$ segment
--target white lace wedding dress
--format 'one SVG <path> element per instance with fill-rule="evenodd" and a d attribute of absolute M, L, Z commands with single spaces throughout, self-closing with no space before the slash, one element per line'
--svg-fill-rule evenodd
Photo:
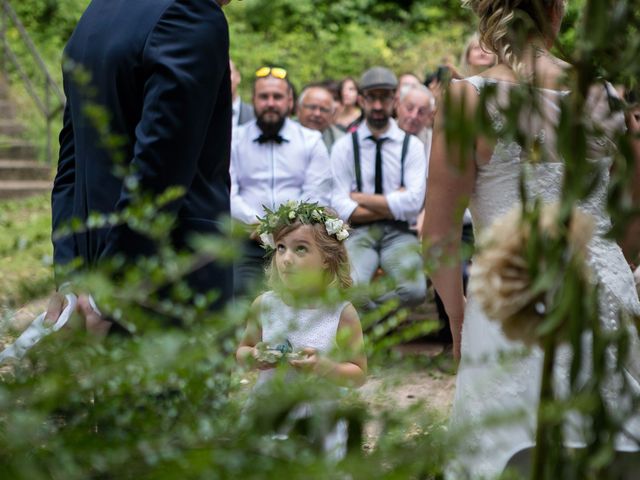
<path fill-rule="evenodd" d="M 463 432 L 463 441 L 450 472 L 449 478 L 493 478 L 501 473 L 510 457 L 521 449 L 534 445 L 536 416 L 541 376 L 542 352 L 538 349 L 525 350 L 522 344 L 507 340 L 496 322 L 490 321 L 473 298 L 468 298 L 462 335 L 462 359 L 458 373 L 451 425 L 454 431 Z M 498 142 L 489 163 L 477 166 L 477 177 L 470 204 L 476 234 L 480 235 L 493 221 L 513 208 L 520 200 L 519 178 L 524 168 L 527 174 L 526 187 L 528 195 L 549 202 L 557 200 L 562 187 L 563 165 L 559 158 L 552 158 L 555 145 L 553 124 L 558 118 L 558 99 L 567 92 L 539 89 L 537 93 L 543 114 L 523 116 L 524 120 L 552 156 L 551 161 L 534 165 L 523 162 L 523 151 L 517 144 Z M 619 329 L 618 312 L 622 309 L 640 315 L 640 305 L 632 274 L 618 246 L 602 237 L 611 225 L 605 210 L 605 202 L 609 168 L 611 157 L 613 132 L 624 127 L 622 115 L 610 115 L 605 88 L 590 97 L 589 110 L 591 120 L 603 128 L 605 133 L 589 141 L 589 157 L 602 164 L 603 180 L 594 195 L 580 206 L 596 219 L 595 235 L 589 246 L 589 263 L 601 287 L 600 307 L 602 324 L 607 329 Z M 489 82 L 496 86 L 498 94 L 493 104 L 486 105 L 492 121 L 498 127 L 502 119 L 496 106 L 508 98 L 508 92 L 513 85 L 476 76 L 467 79 L 478 91 Z M 628 362 L 627 379 L 640 392 L 640 353 L 636 331 L 630 326 L 632 336 L 631 357 Z M 555 374 L 555 384 L 560 391 L 568 385 L 569 350 L 560 351 Z M 612 378 L 604 393 L 613 411 L 624 410 L 625 402 L 617 393 L 620 378 Z M 585 425 L 578 419 L 569 419 L 566 435 L 568 446 L 581 446 L 580 425 Z M 631 439 L 620 437 L 616 446 L 621 450 L 635 450 L 639 447 Z M 628 430 L 640 437 L 640 420 L 636 418 L 627 423 Z M 589 340 L 585 337 L 586 355 L 590 353 Z"/>

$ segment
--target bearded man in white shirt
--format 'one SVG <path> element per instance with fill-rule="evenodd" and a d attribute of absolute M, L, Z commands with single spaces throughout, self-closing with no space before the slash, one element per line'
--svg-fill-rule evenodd
<path fill-rule="evenodd" d="M 402 305 L 418 305 L 425 299 L 426 283 L 417 237 L 409 228 L 422 208 L 425 196 L 427 168 L 427 161 L 423 145 L 417 138 L 402 131 L 391 117 L 397 80 L 391 71 L 382 67 L 374 67 L 363 74 L 360 84 L 361 92 L 358 99 L 365 118 L 354 134 L 343 137 L 334 144 L 331 155 L 331 165 L 333 181 L 332 206 L 345 221 L 349 221 L 353 230 L 346 244 L 351 260 L 353 281 L 356 285 L 369 283 L 379 267 L 393 280 L 395 287 L 378 298 L 368 299 L 366 305 L 370 308 L 396 297 Z"/>
<path fill-rule="evenodd" d="M 234 290 L 236 294 L 243 295 L 260 286 L 264 278 L 264 252 L 255 233 L 257 217 L 264 214 L 263 206 L 276 210 L 281 204 L 291 200 L 316 202 L 328 206 L 331 184 L 328 152 L 323 142 L 320 132 L 308 129 L 288 118 L 293 106 L 292 88 L 288 81 L 286 70 L 276 67 L 262 67 L 256 73 L 253 89 L 253 103 L 256 119 L 240 127 L 234 132 L 231 156 L 231 214 L 233 218 L 247 225 L 248 237 L 241 259 L 234 265 Z"/>

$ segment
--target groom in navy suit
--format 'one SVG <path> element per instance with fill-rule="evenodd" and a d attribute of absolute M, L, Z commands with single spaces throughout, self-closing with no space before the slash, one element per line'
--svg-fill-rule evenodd
<path fill-rule="evenodd" d="M 117 153 L 131 170 L 142 192 L 157 196 L 171 186 L 181 186 L 186 194 L 167 208 L 177 217 L 172 239 L 176 248 L 184 248 L 190 234 L 214 234 L 219 231 L 219 216 L 229 213 L 229 158 L 231 127 L 231 100 L 228 25 L 220 7 L 231 0 L 92 0 L 73 33 L 65 49 L 66 64 L 73 67 L 64 71 L 64 87 L 67 98 L 60 140 L 60 156 L 52 194 L 53 232 L 72 218 L 86 220 L 91 212 L 106 214 L 121 211 L 131 203 L 132 195 L 122 178 L 114 174 L 113 151 L 104 148 L 100 136 L 85 113 L 87 105 L 98 104 L 109 113 L 109 131 L 124 140 Z M 115 255 L 123 255 L 130 260 L 153 253 L 154 245 L 145 235 L 123 225 L 54 238 L 54 262 L 61 266 L 79 257 L 87 268 Z M 210 263 L 189 278 L 193 290 L 204 292 L 214 289 L 221 293 L 221 303 L 230 297 L 232 289 L 231 269 Z M 75 83 L 74 65 L 89 74 L 89 86 L 82 86 Z M 59 308 L 56 303 L 49 311 L 49 318 L 55 317 Z M 88 303 L 81 298 L 80 306 L 88 309 Z"/>

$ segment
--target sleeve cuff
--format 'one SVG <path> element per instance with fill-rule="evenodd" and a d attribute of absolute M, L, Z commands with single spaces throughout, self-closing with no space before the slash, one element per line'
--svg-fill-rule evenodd
<path fill-rule="evenodd" d="M 408 221 L 407 217 L 405 213 L 401 207 L 401 203 L 399 197 L 399 192 L 393 192 L 385 196 L 389 207 L 389 209 L 393 215 L 395 220 L 404 221 Z"/>

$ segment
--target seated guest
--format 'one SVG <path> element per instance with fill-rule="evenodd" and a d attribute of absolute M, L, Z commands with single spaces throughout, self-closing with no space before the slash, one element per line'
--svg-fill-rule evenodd
<path fill-rule="evenodd" d="M 240 125 L 247 123 L 255 118 L 253 106 L 243 101 L 239 96 L 238 87 L 241 81 L 241 76 L 239 71 L 232 60 L 230 60 L 231 82 L 232 106 L 232 127 L 234 128 Z"/>
<path fill-rule="evenodd" d="M 361 90 L 358 100 L 364 114 L 364 120 L 355 132 L 340 139 L 335 143 L 331 155 L 331 168 L 334 185 L 331 204 L 343 220 L 348 220 L 354 229 L 346 244 L 351 259 L 353 280 L 356 285 L 369 283 L 377 269 L 381 268 L 395 283 L 395 289 L 378 298 L 368 300 L 366 304 L 370 308 L 395 297 L 404 305 L 417 305 L 425 299 L 426 283 L 417 237 L 409 229 L 423 205 L 426 186 L 427 164 L 423 145 L 417 138 L 402 131 L 391 117 L 397 80 L 391 71 L 382 67 L 374 67 L 363 74 L 360 84 Z"/>
<path fill-rule="evenodd" d="M 274 67 L 263 67 L 256 72 L 253 88 L 253 103 L 256 119 L 240 127 L 234 132 L 231 155 L 231 216 L 247 225 L 247 241 L 244 248 L 243 257 L 234 267 L 234 290 L 236 294 L 250 293 L 250 289 L 260 285 L 264 277 L 264 251 L 254 230 L 258 216 L 264 216 L 263 205 L 274 210 L 289 200 L 317 202 L 323 205 L 328 204 L 331 185 L 328 153 L 319 132 L 305 128 L 297 122 L 288 118 L 293 104 L 292 91 L 285 69 Z"/>
<path fill-rule="evenodd" d="M 398 78 L 398 86 L 396 90 L 395 98 L 396 108 L 398 103 L 400 94 L 403 89 L 407 86 L 417 86 L 423 84 L 416 75 L 412 73 L 407 72 L 402 74 Z M 397 115 L 394 115 L 394 118 L 397 118 Z"/>
<path fill-rule="evenodd" d="M 435 110 L 435 98 L 429 89 L 425 86 L 421 84 L 415 85 L 406 85 L 400 89 L 396 109 L 398 126 L 407 133 L 417 136 L 423 143 L 425 148 L 426 158 L 429 158 L 431 144 L 432 128 Z"/>
<path fill-rule="evenodd" d="M 299 122 L 305 127 L 322 132 L 323 140 L 329 152 L 337 139 L 345 134 L 331 123 L 335 112 L 335 105 L 330 91 L 325 86 L 313 84 L 304 88 L 299 97 L 297 113 Z"/>
<path fill-rule="evenodd" d="M 480 41 L 479 34 L 475 32 L 468 40 L 463 51 L 460 64 L 462 73 L 465 76 L 471 76 L 480 74 L 480 73 L 497 64 L 497 56 L 493 53 L 486 50 L 481 46 Z"/>
<path fill-rule="evenodd" d="M 338 128 L 344 131 L 349 132 L 355 128 L 360 122 L 362 113 L 358 105 L 358 86 L 355 80 L 350 77 L 346 77 L 340 84 L 339 92 L 340 96 L 340 107 L 335 116 L 334 123 Z"/>

